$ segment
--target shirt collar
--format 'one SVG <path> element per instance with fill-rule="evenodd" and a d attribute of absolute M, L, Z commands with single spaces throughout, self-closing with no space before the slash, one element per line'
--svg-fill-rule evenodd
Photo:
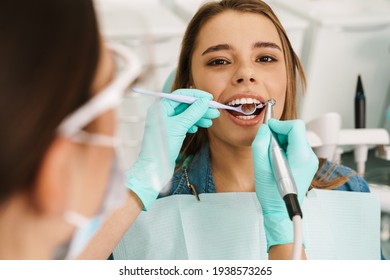
<path fill-rule="evenodd" d="M 210 163 L 210 157 L 209 144 L 205 144 L 193 158 L 191 162 L 189 163 L 187 168 L 188 172 L 188 176 L 190 183 L 196 186 L 198 193 L 215 193 L 215 184 L 213 178 L 212 171 Z"/>

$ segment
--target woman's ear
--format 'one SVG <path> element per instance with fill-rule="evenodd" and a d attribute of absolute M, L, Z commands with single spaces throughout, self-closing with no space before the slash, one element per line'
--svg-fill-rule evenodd
<path fill-rule="evenodd" d="M 69 173 L 72 155 L 73 144 L 69 139 L 58 137 L 51 143 L 42 161 L 35 184 L 33 194 L 36 208 L 42 215 L 53 216 L 62 215 L 68 195 Z"/>

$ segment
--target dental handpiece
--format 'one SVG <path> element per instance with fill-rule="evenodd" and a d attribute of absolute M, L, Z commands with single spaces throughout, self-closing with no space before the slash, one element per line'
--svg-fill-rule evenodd
<path fill-rule="evenodd" d="M 280 194 L 286 204 L 290 219 L 292 219 L 296 214 L 302 217 L 302 213 L 297 197 L 297 190 L 295 182 L 284 151 L 282 149 L 278 140 L 277 136 L 271 131 L 271 141 L 269 149 L 269 155 L 271 166 L 276 183 Z M 265 110 L 264 120 L 264 124 L 268 124 L 269 119 L 273 118 L 273 107 L 276 102 L 273 98 L 267 102 Z"/>

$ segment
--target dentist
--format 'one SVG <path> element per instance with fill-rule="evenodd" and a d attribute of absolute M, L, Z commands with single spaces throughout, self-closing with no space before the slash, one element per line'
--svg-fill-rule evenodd
<path fill-rule="evenodd" d="M 187 132 L 195 132 L 198 127 L 208 128 L 219 114 L 217 110 L 208 108 L 208 102 L 212 97 L 207 93 L 195 90 L 181 90 L 176 93 L 195 96 L 200 99 L 189 107 L 165 100 L 154 105 L 158 110 L 150 110 L 140 156 L 128 174 L 127 183 L 130 190 L 125 188 L 122 173 L 116 159 L 115 108 L 120 102 L 125 90 L 136 78 L 140 68 L 136 58 L 124 46 L 102 43 L 92 0 L 47 0 L 23 1 L 23 8 L 18 1 L 4 0 L 0 12 L 0 94 L 0 159 L 0 259 L 70 259 L 79 257 L 103 222 L 115 209 L 122 207 L 120 211 L 126 211 L 127 224 L 119 226 L 124 229 L 130 226 L 142 209 L 150 207 L 165 182 L 172 174 L 164 174 L 157 186 L 148 180 L 148 176 L 162 161 L 149 150 L 154 131 L 160 124 L 153 115 L 159 110 L 166 132 L 168 147 L 168 156 L 172 173 L 178 153 Z M 121 73 L 117 74 L 113 57 L 123 60 L 125 66 Z M 111 239 L 99 243 L 102 247 L 114 244 L 119 240 Z"/>

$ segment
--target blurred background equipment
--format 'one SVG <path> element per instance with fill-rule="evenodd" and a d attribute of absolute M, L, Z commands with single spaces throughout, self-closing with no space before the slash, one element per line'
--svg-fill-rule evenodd
<path fill-rule="evenodd" d="M 306 72 L 308 85 L 306 93 L 300 103 L 300 116 L 303 120 L 308 121 L 326 112 L 333 111 L 337 112 L 341 115 L 344 128 L 354 128 L 354 101 L 357 75 L 360 74 L 364 83 L 364 88 L 366 96 L 366 128 L 384 128 L 384 117 L 387 106 L 389 92 L 390 54 L 390 0 L 290 0 L 274 0 L 270 2 L 276 6 L 309 21 L 309 27 L 305 32 L 302 54 L 302 62 Z"/>

